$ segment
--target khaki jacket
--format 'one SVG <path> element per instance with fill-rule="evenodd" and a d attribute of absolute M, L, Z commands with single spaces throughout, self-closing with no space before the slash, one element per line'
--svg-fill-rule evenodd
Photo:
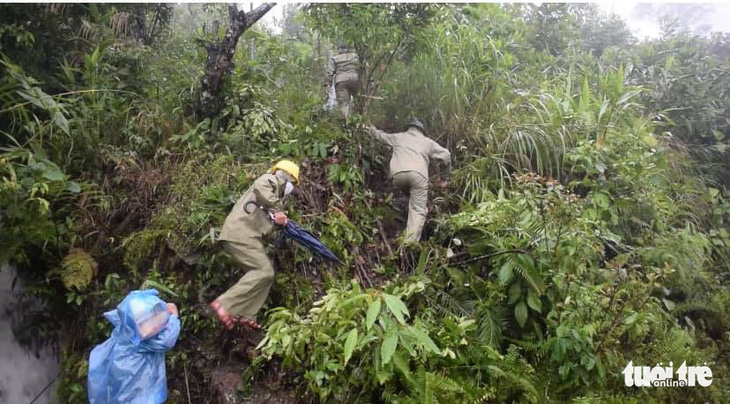
<path fill-rule="evenodd" d="M 445 177 L 449 177 L 451 170 L 451 159 L 450 152 L 434 141 L 423 135 L 417 128 L 411 127 L 405 132 L 389 134 L 378 129 L 371 125 L 368 129 L 368 133 L 379 141 L 393 148 L 393 155 L 390 162 L 390 176 L 392 177 L 399 172 L 410 171 L 414 171 L 419 173 L 427 179 L 429 178 L 428 169 L 430 159 L 436 159 L 443 167 L 441 175 Z"/>
<path fill-rule="evenodd" d="M 245 213 L 244 206 L 250 201 L 254 201 L 258 204 L 267 207 L 272 213 L 282 211 L 283 207 L 282 200 L 286 182 L 282 179 L 273 174 L 264 174 L 258 178 L 237 202 L 225 220 L 218 239 L 246 244 L 253 239 L 261 239 L 272 232 L 274 225 L 264 211 L 251 205 L 249 209 L 252 213 Z"/>
<path fill-rule="evenodd" d="M 351 52 L 337 54 L 329 60 L 326 68 L 325 85 L 331 85 L 334 77 L 335 84 L 346 81 L 356 81 L 358 77 L 359 59 L 357 53 Z"/>

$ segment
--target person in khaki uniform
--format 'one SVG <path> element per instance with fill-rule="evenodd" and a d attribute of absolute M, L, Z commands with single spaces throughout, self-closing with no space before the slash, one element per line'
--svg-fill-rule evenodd
<path fill-rule="evenodd" d="M 360 82 L 358 73 L 359 65 L 359 59 L 357 53 L 350 51 L 345 43 L 341 43 L 338 48 L 338 54 L 329 60 L 326 69 L 326 73 L 324 87 L 325 94 L 328 94 L 330 86 L 334 80 L 336 99 L 340 106 L 342 119 L 347 123 L 349 116 L 352 102 L 350 96 L 355 96 L 359 93 L 360 87 Z"/>
<path fill-rule="evenodd" d="M 271 259 L 267 256 L 263 238 L 272 232 L 274 225 L 285 226 L 288 219 L 283 210 L 282 198 L 291 192 L 295 183 L 299 183 L 299 167 L 291 161 L 283 160 L 275 164 L 270 172 L 259 177 L 237 202 L 227 217 L 219 236 L 224 250 L 246 273 L 238 282 L 215 300 L 210 305 L 227 329 L 232 329 L 237 323 L 258 330 L 261 326 L 255 321 L 257 313 L 264 304 L 274 279 L 274 272 Z M 252 201 L 273 213 L 273 224 L 266 211 L 252 206 L 245 206 Z"/>
<path fill-rule="evenodd" d="M 451 173 L 451 159 L 450 152 L 434 141 L 425 136 L 425 127 L 419 120 L 413 120 L 406 127 L 406 132 L 389 134 L 378 129 L 371 125 L 368 128 L 368 133 L 377 140 L 389 146 L 394 150 L 390 163 L 390 175 L 395 186 L 399 188 L 409 190 L 409 208 L 405 239 L 406 243 L 419 241 L 426 218 L 428 194 L 429 179 L 428 168 L 430 159 L 434 159 L 441 163 L 442 168 L 441 177 L 438 183 L 439 187 L 444 187 L 449 183 L 445 180 Z"/>

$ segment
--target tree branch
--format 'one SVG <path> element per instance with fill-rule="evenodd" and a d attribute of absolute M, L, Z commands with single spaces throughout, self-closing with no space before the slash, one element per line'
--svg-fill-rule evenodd
<path fill-rule="evenodd" d="M 493 258 L 494 257 L 505 254 L 513 254 L 518 253 L 527 254 L 527 251 L 515 249 L 511 250 L 507 250 L 494 253 L 486 254 L 471 258 L 457 263 L 451 264 L 453 266 L 459 266 L 485 259 Z M 451 259 L 454 259 L 463 255 L 459 254 L 452 257 Z"/>
<path fill-rule="evenodd" d="M 218 42 L 211 42 L 204 45 L 207 52 L 207 56 L 205 73 L 202 79 L 197 108 L 198 113 L 203 117 L 214 117 L 220 110 L 222 105 L 221 88 L 226 74 L 231 68 L 232 62 L 237 44 L 241 35 L 277 4 L 275 3 L 264 3 L 248 13 L 238 10 L 237 4 L 230 4 L 228 8 L 229 14 L 229 25 L 224 38 Z M 213 31 L 214 36 L 218 33 Z"/>
<path fill-rule="evenodd" d="M 276 3 L 264 3 L 255 9 L 245 14 L 246 22 L 246 28 L 249 28 L 265 15 L 268 11 L 276 5 Z"/>

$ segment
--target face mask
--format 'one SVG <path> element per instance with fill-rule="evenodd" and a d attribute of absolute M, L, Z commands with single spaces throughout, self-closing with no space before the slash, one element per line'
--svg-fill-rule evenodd
<path fill-rule="evenodd" d="M 294 188 L 293 184 L 291 182 L 287 182 L 285 186 L 284 193 L 285 196 L 289 195 L 293 190 Z"/>

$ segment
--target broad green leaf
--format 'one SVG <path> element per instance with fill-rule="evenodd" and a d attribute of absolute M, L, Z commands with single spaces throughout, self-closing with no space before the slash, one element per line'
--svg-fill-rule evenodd
<path fill-rule="evenodd" d="M 404 316 L 406 317 L 410 316 L 408 310 L 404 303 L 396 296 L 384 294 L 385 300 L 387 306 L 391 312 L 401 324 L 405 324 L 405 320 Z"/>
<path fill-rule="evenodd" d="M 378 298 L 372 302 L 369 307 L 367 312 L 366 319 L 366 330 L 370 330 L 377 318 L 381 310 L 382 299 Z"/>
<path fill-rule="evenodd" d="M 595 359 L 591 356 L 583 356 L 580 361 L 583 366 L 588 370 L 592 370 L 595 364 Z"/>
<path fill-rule="evenodd" d="M 79 184 L 75 182 L 71 181 L 67 183 L 67 188 L 70 192 L 74 193 L 78 193 L 81 192 L 81 188 Z"/>
<path fill-rule="evenodd" d="M 358 337 L 358 333 L 357 329 L 354 329 L 349 332 L 344 347 L 344 365 L 346 365 L 351 357 L 355 347 Z"/>
<path fill-rule="evenodd" d="M 637 319 L 638 317 L 638 313 L 634 313 L 625 318 L 627 319 L 625 319 L 624 323 L 627 325 L 630 325 L 634 323 Z"/>
<path fill-rule="evenodd" d="M 541 312 L 541 302 L 540 298 L 537 294 L 533 289 L 528 289 L 527 298 L 527 304 L 530 308 L 539 313 Z"/>
<path fill-rule="evenodd" d="M 595 366 L 601 378 L 605 378 L 605 373 L 606 375 L 605 369 L 600 359 L 601 358 L 598 358 L 595 363 Z"/>
<path fill-rule="evenodd" d="M 600 192 L 598 192 L 591 195 L 592 199 L 595 205 L 599 207 L 604 209 L 609 207 L 610 203 L 610 199 L 608 195 L 604 193 Z"/>
<path fill-rule="evenodd" d="M 530 256 L 526 254 L 517 254 L 516 256 L 515 254 L 515 259 L 518 265 L 523 269 L 532 273 L 534 273 L 535 270 L 534 261 L 531 256 Z"/>
<path fill-rule="evenodd" d="M 664 304 L 668 311 L 672 311 L 675 308 L 676 304 L 671 300 L 664 298 L 662 300 Z"/>
<path fill-rule="evenodd" d="M 56 111 L 53 115 L 53 121 L 65 134 L 69 135 L 70 133 L 69 124 L 66 118 L 62 112 L 58 111 Z"/>
<path fill-rule="evenodd" d="M 394 333 L 389 333 L 385 338 L 381 346 L 381 357 L 383 365 L 387 364 L 391 359 L 396 349 L 398 342 L 398 335 Z"/>
<path fill-rule="evenodd" d="M 527 306 L 524 301 L 520 301 L 515 307 L 515 316 L 520 327 L 523 328 L 526 323 L 528 314 L 527 307 Z"/>
<path fill-rule="evenodd" d="M 43 177 L 49 180 L 54 181 L 59 181 L 63 179 L 64 178 L 64 174 L 58 168 L 54 166 L 49 166 L 43 173 Z"/>
<path fill-rule="evenodd" d="M 512 304 L 516 303 L 520 298 L 521 296 L 521 285 L 519 281 L 513 283 L 509 289 L 508 294 L 509 299 L 507 303 Z"/>
<path fill-rule="evenodd" d="M 498 277 L 500 282 L 504 284 L 509 284 L 513 277 L 513 264 L 511 260 L 507 260 L 502 266 L 499 271 Z"/>
<path fill-rule="evenodd" d="M 24 177 L 20 182 L 25 188 L 29 189 L 35 184 L 35 180 L 31 177 Z"/>

